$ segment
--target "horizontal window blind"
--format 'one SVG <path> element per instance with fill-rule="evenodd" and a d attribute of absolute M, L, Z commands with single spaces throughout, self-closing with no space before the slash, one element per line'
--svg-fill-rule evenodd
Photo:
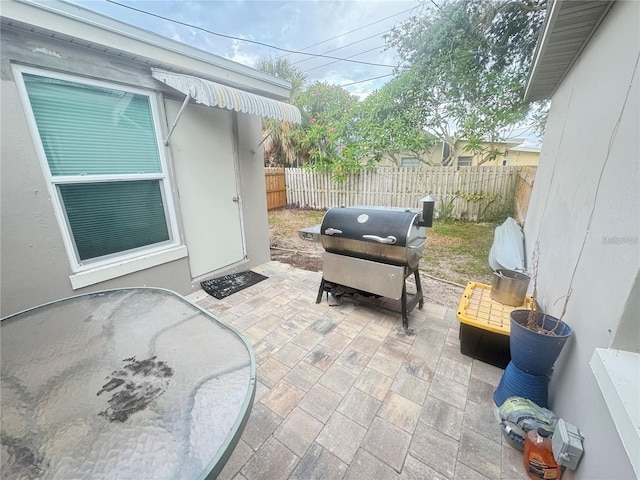
<path fill-rule="evenodd" d="M 23 78 L 52 176 L 153 173 L 158 173 L 162 171 L 150 104 L 147 96 L 118 90 L 86 85 L 24 73 Z"/>
<path fill-rule="evenodd" d="M 170 239 L 165 216 L 160 180 L 144 180 L 95 183 L 58 184 L 69 224 L 72 230 L 78 255 L 81 261 L 95 258 L 141 247 L 164 242 Z"/>

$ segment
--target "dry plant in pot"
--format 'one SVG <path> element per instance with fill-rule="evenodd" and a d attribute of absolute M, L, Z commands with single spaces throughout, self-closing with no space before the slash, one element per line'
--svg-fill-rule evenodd
<path fill-rule="evenodd" d="M 510 335 L 509 340 L 511 360 L 504 372 L 500 382 L 493 395 L 494 401 L 499 408 L 507 398 L 515 396 L 528 399 L 542 407 L 548 407 L 548 382 L 552 368 L 566 341 L 572 335 L 572 329 L 562 321 L 572 290 L 564 297 L 565 301 L 560 319 L 540 311 L 537 297 L 538 246 L 532 261 L 532 276 L 534 283 L 532 309 L 517 309 L 510 312 Z"/>
<path fill-rule="evenodd" d="M 513 310 L 510 315 L 511 319 L 510 344 L 511 360 L 518 369 L 531 375 L 548 375 L 567 340 L 572 335 L 572 329 L 562 320 L 564 316 L 571 293 L 571 288 L 564 298 L 564 303 L 561 315 L 557 318 L 541 311 L 537 299 L 537 276 L 539 255 L 537 245 L 532 264 L 532 276 L 534 284 L 532 296 L 533 300 L 531 310 Z"/>

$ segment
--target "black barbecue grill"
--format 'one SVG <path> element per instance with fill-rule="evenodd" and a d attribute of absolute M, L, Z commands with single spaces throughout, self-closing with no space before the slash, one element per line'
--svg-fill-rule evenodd
<path fill-rule="evenodd" d="M 320 239 L 325 250 L 323 257 L 323 276 L 319 289 L 316 303 L 321 302 L 324 291 L 335 297 L 348 293 L 380 296 L 400 300 L 403 325 L 408 334 L 408 315 L 417 305 L 420 309 L 424 303 L 418 267 L 427 240 L 425 226 L 431 226 L 432 216 L 432 198 L 428 197 L 422 200 L 426 203 L 422 213 L 409 209 L 378 207 L 347 207 L 333 208 L 327 211 L 320 226 Z M 410 275 L 414 276 L 417 291 L 409 300 L 407 295 L 406 280 Z M 311 234 L 307 235 L 302 231 L 302 238 L 311 238 Z"/>

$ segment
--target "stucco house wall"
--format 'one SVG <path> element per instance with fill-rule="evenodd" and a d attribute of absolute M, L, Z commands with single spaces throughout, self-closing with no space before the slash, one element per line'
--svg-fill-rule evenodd
<path fill-rule="evenodd" d="M 386 154 L 383 156 L 377 166 L 384 167 L 409 167 L 416 166 L 422 168 L 427 168 L 431 166 L 440 166 L 442 161 L 442 143 L 436 143 L 436 144 L 424 151 L 419 153 L 406 151 L 393 156 Z M 415 161 L 414 159 L 418 160 L 418 165 L 414 165 Z M 366 163 L 367 159 L 363 159 L 362 163 Z"/>
<path fill-rule="evenodd" d="M 490 143 L 486 142 L 481 145 L 484 151 L 496 150 L 499 152 L 495 158 L 483 162 L 484 154 L 475 154 L 472 152 L 465 150 L 469 143 L 463 140 L 458 140 L 455 146 L 453 166 L 459 166 L 458 161 L 460 157 L 471 157 L 471 166 L 500 166 L 504 165 L 505 156 L 508 160 L 507 165 L 513 166 L 518 165 L 537 166 L 540 155 L 540 151 L 518 151 L 517 149 L 523 140 Z"/>
<path fill-rule="evenodd" d="M 571 292 L 564 319 L 575 331 L 557 362 L 549 387 L 551 408 L 558 416 L 579 427 L 585 438 L 584 445 L 585 453 L 576 472 L 567 470 L 562 479 L 608 478 L 612 479 L 632 478 L 636 476 L 590 365 L 595 348 L 622 348 L 638 352 L 640 346 L 638 308 L 638 277 L 640 270 L 640 252 L 638 241 L 640 234 L 640 161 L 639 135 L 640 127 L 639 35 L 640 2 L 616 2 L 604 19 L 553 95 L 539 166 L 524 229 L 528 257 L 538 247 L 540 255 L 537 282 L 539 300 L 543 309 L 554 315 L 561 315 L 565 295 Z"/>
<path fill-rule="evenodd" d="M 530 151 L 524 150 L 510 149 L 507 153 L 507 165 L 514 166 L 537 166 L 539 162 L 540 156 L 540 151 Z"/>
<path fill-rule="evenodd" d="M 70 279 L 73 273 L 33 137 L 29 128 L 28 117 L 20 98 L 11 64 L 26 65 L 85 78 L 104 80 L 120 85 L 145 88 L 160 93 L 162 98 L 182 102 L 184 96 L 152 78 L 148 62 L 144 62 L 143 53 L 153 60 L 155 66 L 180 69 L 226 80 L 230 84 L 258 92 L 260 87 L 281 99 L 288 92 L 284 82 L 274 79 L 272 85 L 260 71 L 253 77 L 244 71 L 251 70 L 241 65 L 220 67 L 194 56 L 178 55 L 172 50 L 108 32 L 98 32 L 90 25 L 60 17 L 59 22 L 51 22 L 51 13 L 17 2 L 3 2 L 2 15 L 26 8 L 33 9 L 33 21 L 46 23 L 84 37 L 77 42 L 62 41 L 3 24 L 1 32 L 0 86 L 1 106 L 1 282 L 0 287 L 1 317 L 53 300 L 89 292 L 129 286 L 150 286 L 167 288 L 186 295 L 199 287 L 199 278 L 194 278 L 189 266 L 188 247 L 184 234 L 182 208 L 175 180 L 175 163 L 183 161 L 181 153 L 168 144 L 166 155 L 169 160 L 169 177 L 182 249 L 175 257 L 156 265 L 80 288 L 73 288 Z M 232 139 L 235 158 L 221 159 L 236 164 L 245 251 L 245 258 L 204 275 L 209 278 L 247 269 L 269 260 L 268 227 L 262 149 L 257 147 L 261 137 L 261 117 L 225 111 L 233 121 Z M 82 45 L 95 44 L 94 33 L 112 49 L 122 48 L 126 53 L 136 49 L 142 61 L 136 61 Z M 202 205 L 202 221 L 216 221 L 206 214 L 218 208 L 229 208 L 221 205 Z M 225 242 L 224 225 L 218 225 L 220 235 L 209 239 L 213 250 L 217 242 Z M 165 114 L 161 126 L 164 135 L 175 118 Z M 182 119 L 193 114 L 194 108 L 187 106 Z M 176 133 L 182 127 L 178 122 Z"/>
<path fill-rule="evenodd" d="M 471 166 L 502 166 L 506 156 L 508 159 L 507 165 L 511 165 L 534 166 L 538 164 L 540 152 L 527 150 L 523 151 L 516 149 L 520 141 L 515 143 L 501 142 L 492 144 L 488 143 L 483 144 L 483 148 L 487 150 L 492 149 L 498 149 L 501 153 L 491 160 L 481 163 L 483 155 L 475 154 L 464 149 L 469 143 L 463 140 L 457 140 L 455 147 L 452 166 L 458 167 L 458 161 L 459 157 L 471 157 Z M 441 166 L 445 149 L 444 144 L 440 142 L 427 151 L 422 153 L 417 157 L 420 162 L 419 166 L 422 168 L 427 168 L 431 166 Z M 416 154 L 411 152 L 404 152 L 397 155 L 393 158 L 387 155 L 381 159 L 379 166 L 388 167 L 397 167 L 408 166 L 403 164 L 403 159 L 409 159 L 416 158 Z"/>

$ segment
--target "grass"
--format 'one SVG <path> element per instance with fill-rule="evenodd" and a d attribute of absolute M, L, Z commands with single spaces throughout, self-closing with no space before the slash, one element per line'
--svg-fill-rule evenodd
<path fill-rule="evenodd" d="M 465 285 L 470 281 L 485 283 L 490 283 L 492 273 L 488 263 L 489 250 L 492 244 L 496 223 L 476 223 L 456 221 L 442 222 L 434 221 L 434 226 L 426 232 L 429 239 L 423 257 L 420 269 L 434 276 Z"/>
<path fill-rule="evenodd" d="M 271 240 L 279 243 L 288 238 L 292 237 L 297 238 L 299 229 L 308 227 L 320 223 L 324 215 L 325 211 L 315 210 L 293 209 L 281 209 L 275 211 L 269 212 L 269 224 Z"/>

